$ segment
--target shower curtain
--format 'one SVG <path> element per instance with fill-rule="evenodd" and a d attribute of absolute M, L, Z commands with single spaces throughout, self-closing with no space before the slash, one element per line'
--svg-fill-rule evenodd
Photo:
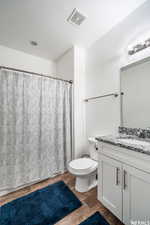
<path fill-rule="evenodd" d="M 71 122 L 71 92 L 72 86 L 70 83 L 45 77 L 31 75 L 24 73 L 7 70 L 1 70 L 0 73 L 0 191 L 15 188 L 21 185 L 24 185 L 32 182 L 54 176 L 56 174 L 64 172 L 66 168 L 67 162 L 71 160 L 72 147 Z"/>

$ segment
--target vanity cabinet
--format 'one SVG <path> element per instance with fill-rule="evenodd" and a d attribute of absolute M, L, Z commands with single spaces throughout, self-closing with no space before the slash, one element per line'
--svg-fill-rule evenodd
<path fill-rule="evenodd" d="M 144 172 L 133 167 L 129 166 L 123 164 L 123 223 L 128 225 L 132 223 L 129 221 L 141 221 L 146 223 L 147 225 L 150 220 L 150 174 Z"/>
<path fill-rule="evenodd" d="M 109 145 L 103 145 L 103 150 L 99 153 L 99 162 L 98 175 L 99 179 L 98 184 L 98 198 L 103 204 L 107 208 L 115 215 L 126 225 L 132 225 L 131 221 L 135 222 L 136 221 L 141 221 L 146 223 L 150 222 L 150 173 L 144 171 L 140 168 L 133 166 L 135 165 L 129 165 L 131 160 L 128 160 L 126 155 L 120 153 L 116 146 L 114 146 L 107 152 Z M 137 161 L 136 156 L 132 161 Z M 115 158 L 115 154 L 117 154 L 118 158 Z M 133 158 L 130 155 L 129 158 Z"/>
<path fill-rule="evenodd" d="M 121 178 L 121 173 L 122 167 L 121 163 L 113 159 L 101 155 L 101 158 L 99 162 L 99 169 L 98 173 L 99 181 L 99 191 L 100 191 L 99 195 L 100 199 L 99 200 L 111 211 L 121 220 L 122 218 L 122 197 Z"/>

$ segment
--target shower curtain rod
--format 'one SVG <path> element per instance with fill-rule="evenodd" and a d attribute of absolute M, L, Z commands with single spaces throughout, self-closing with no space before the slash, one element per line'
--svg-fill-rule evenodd
<path fill-rule="evenodd" d="M 0 65 L 0 69 L 4 69 L 9 70 L 20 72 L 31 74 L 42 77 L 46 77 L 51 79 L 58 80 L 70 83 L 72 84 L 74 82 L 71 80 L 67 80 L 59 78 L 46 75 L 45 75 L 41 73 L 41 74 L 29 71 L 27 71 L 19 69 L 9 67 L 1 66 Z"/>

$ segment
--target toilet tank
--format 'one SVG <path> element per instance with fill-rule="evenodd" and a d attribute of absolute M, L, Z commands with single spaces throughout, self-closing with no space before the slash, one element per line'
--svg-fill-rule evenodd
<path fill-rule="evenodd" d="M 88 137 L 89 145 L 89 150 L 90 158 L 94 160 L 98 161 L 98 141 L 94 138 L 96 137 L 90 137 L 89 139 Z"/>

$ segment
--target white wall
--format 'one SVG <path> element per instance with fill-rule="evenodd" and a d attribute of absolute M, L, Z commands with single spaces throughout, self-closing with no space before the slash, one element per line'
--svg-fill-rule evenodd
<path fill-rule="evenodd" d="M 85 107 L 84 103 L 85 93 L 85 78 L 84 80 L 85 72 L 85 53 L 84 49 L 74 46 L 73 48 L 69 50 L 58 59 L 56 63 L 56 69 L 57 73 L 61 78 L 69 80 L 73 80 L 73 103 L 74 101 L 73 108 L 73 113 L 74 121 L 73 119 L 74 135 L 74 158 L 81 157 L 79 156 L 85 152 L 86 152 L 85 143 Z"/>
<path fill-rule="evenodd" d="M 76 46 L 74 48 L 74 126 L 75 146 L 75 157 L 77 158 L 79 157 L 87 152 L 86 145 L 86 140 L 85 113 L 85 103 L 84 98 L 85 100 L 85 50 Z"/>
<path fill-rule="evenodd" d="M 110 97 L 92 100 L 86 103 L 86 122 L 87 134 L 87 138 L 91 136 L 104 135 L 110 134 L 116 132 L 118 125 L 119 127 L 120 120 L 118 107 L 119 109 L 119 103 L 118 99 L 112 96 Z M 86 98 L 106 94 L 118 92 L 119 86 L 119 64 L 118 59 L 115 59 L 99 65 L 94 65 L 88 64 L 88 65 L 92 71 L 87 71 L 86 78 Z"/>
<path fill-rule="evenodd" d="M 146 32 L 150 30 L 150 23 L 149 25 L 150 17 L 150 1 L 147 1 L 145 4 L 130 15 L 121 23 L 115 27 L 108 33 L 100 39 L 95 42 L 87 51 L 86 72 L 86 98 L 103 94 L 119 91 L 120 82 L 120 67 L 136 61 L 150 54 L 150 50 L 149 49 L 140 53 L 138 53 L 132 57 L 127 57 L 127 48 L 130 43 L 134 41 L 137 37 Z M 103 135 L 113 133 L 115 133 L 120 123 L 120 107 L 119 98 L 109 97 L 107 98 L 94 100 L 86 104 L 86 130 L 87 136 Z"/>
<path fill-rule="evenodd" d="M 73 80 L 74 78 L 74 48 L 71 48 L 60 57 L 56 60 L 56 70 L 58 75 L 63 79 L 69 80 Z"/>
<path fill-rule="evenodd" d="M 0 66 L 4 66 L 11 67 L 19 69 L 26 70 L 33 72 L 41 73 L 53 76 L 55 76 L 56 73 L 55 62 L 34 56 L 23 52 L 8 48 L 4 46 L 0 46 Z"/>

